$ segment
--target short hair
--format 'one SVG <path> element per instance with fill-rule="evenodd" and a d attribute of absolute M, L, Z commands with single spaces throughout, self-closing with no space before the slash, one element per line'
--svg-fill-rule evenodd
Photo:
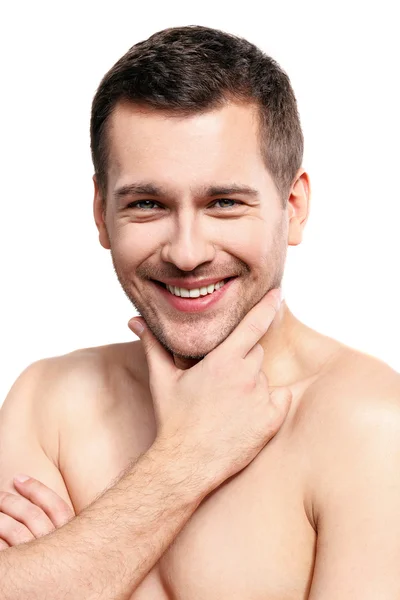
<path fill-rule="evenodd" d="M 251 103 L 258 108 L 260 149 L 264 163 L 276 187 L 284 209 L 297 172 L 302 163 L 304 142 L 295 96 L 288 76 L 275 60 L 263 52 L 256 46 L 243 38 L 209 27 L 192 25 L 165 29 L 132 46 L 103 77 L 93 99 L 91 112 L 90 131 L 92 159 L 104 206 L 106 205 L 107 183 L 107 168 L 109 156 L 109 143 L 107 137 L 107 125 L 113 110 L 119 102 L 127 101 L 140 106 L 146 105 L 177 116 L 186 116 L 224 106 L 228 101 Z"/>

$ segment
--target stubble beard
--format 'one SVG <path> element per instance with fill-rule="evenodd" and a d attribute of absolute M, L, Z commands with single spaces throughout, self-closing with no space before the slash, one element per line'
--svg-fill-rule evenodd
<path fill-rule="evenodd" d="M 281 227 L 277 227 L 270 251 L 263 261 L 261 276 L 252 276 L 250 268 L 241 261 L 236 261 L 238 266 L 236 272 L 241 275 L 231 284 L 235 286 L 240 300 L 235 303 L 231 303 L 228 310 L 220 311 L 218 316 L 218 308 L 208 313 L 180 313 L 178 324 L 163 313 L 160 320 L 160 313 L 154 302 L 155 294 L 151 290 L 148 300 L 135 297 L 132 292 L 133 286 L 124 270 L 119 268 L 112 249 L 110 250 L 114 271 L 125 294 L 137 312 L 144 320 L 152 333 L 162 346 L 171 354 L 181 359 L 199 361 L 225 340 L 239 324 L 250 310 L 272 289 L 280 287 L 282 282 L 287 252 L 286 237 Z M 183 337 L 186 341 L 186 349 L 179 342 Z M 140 273 L 146 272 L 147 268 L 139 269 Z M 178 341 L 173 341 L 174 336 Z"/>

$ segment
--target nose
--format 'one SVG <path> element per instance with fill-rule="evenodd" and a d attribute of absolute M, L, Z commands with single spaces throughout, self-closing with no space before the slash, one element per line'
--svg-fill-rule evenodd
<path fill-rule="evenodd" d="M 187 213 L 181 215 L 171 230 L 167 240 L 163 245 L 161 252 L 161 258 L 166 262 L 172 263 L 178 268 L 183 271 L 192 271 L 201 264 L 213 260 L 215 255 L 215 248 L 210 238 L 205 231 L 204 224 L 202 225 L 199 218 Z"/>

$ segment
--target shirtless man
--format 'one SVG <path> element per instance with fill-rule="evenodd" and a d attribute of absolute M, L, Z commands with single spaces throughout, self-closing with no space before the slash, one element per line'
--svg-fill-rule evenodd
<path fill-rule="evenodd" d="M 184 27 L 164 31 L 133 47 L 103 79 L 93 103 L 91 134 L 95 174 L 94 214 L 102 246 L 110 251 L 119 281 L 146 326 L 137 341 L 81 350 L 31 364 L 15 382 L 0 412 L 0 480 L 3 532 L 12 519 L 11 499 L 38 507 L 45 504 L 46 486 L 62 499 L 57 506 L 74 511 L 70 520 L 47 535 L 21 544 L 6 543 L 0 555 L 1 598 L 180 600 L 356 600 L 399 599 L 400 593 L 400 375 L 386 364 L 308 328 L 291 313 L 285 300 L 276 309 L 273 291 L 281 285 L 288 245 L 299 245 L 309 212 L 309 177 L 301 166 L 303 142 L 294 96 L 287 77 L 277 65 L 248 42 L 205 27 Z M 34 478 L 23 484 L 12 481 L 19 471 Z M 222 280 L 226 283 L 217 290 L 205 287 Z M 187 298 L 180 288 L 196 291 Z"/>

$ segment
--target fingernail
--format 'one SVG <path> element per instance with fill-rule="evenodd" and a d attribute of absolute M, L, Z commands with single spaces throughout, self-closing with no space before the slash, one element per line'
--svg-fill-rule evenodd
<path fill-rule="evenodd" d="M 133 320 L 135 321 L 130 322 L 130 326 L 134 333 L 139 336 L 144 330 L 144 327 L 140 321 Z"/>
<path fill-rule="evenodd" d="M 24 482 L 31 478 L 30 477 L 26 475 L 22 474 L 20 474 L 14 477 L 14 479 L 15 481 L 23 483 Z"/>

